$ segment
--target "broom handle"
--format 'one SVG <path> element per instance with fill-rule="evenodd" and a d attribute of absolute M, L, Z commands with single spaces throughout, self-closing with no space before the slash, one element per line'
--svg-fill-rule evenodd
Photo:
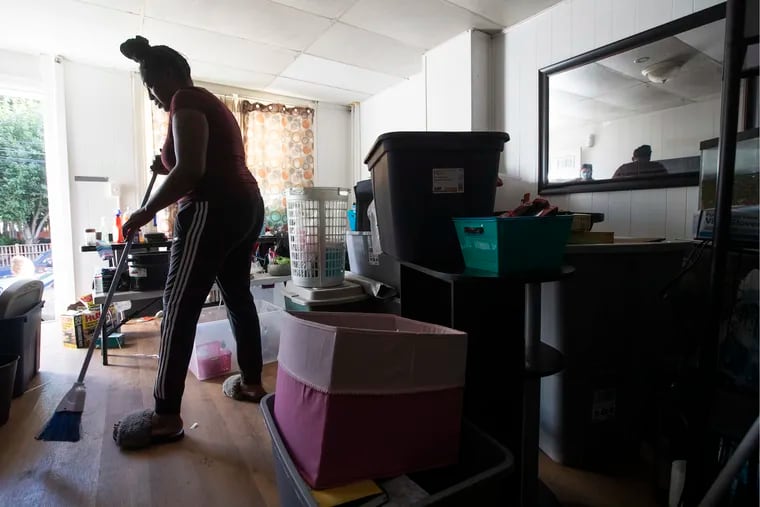
<path fill-rule="evenodd" d="M 134 231 L 130 231 L 126 240 L 124 249 L 118 263 L 117 268 L 102 307 L 101 314 L 94 332 L 92 336 L 92 340 L 88 348 L 85 359 L 77 379 L 77 383 L 83 383 L 87 371 L 96 345 L 97 338 L 101 333 L 104 328 L 107 318 L 110 305 L 119 283 L 118 283 L 127 264 L 128 257 L 134 238 Z M 147 203 L 157 176 L 157 174 L 154 170 L 142 202 L 141 207 L 144 207 Z M 106 342 L 101 345 L 107 347 Z M 102 342 L 107 341 L 103 338 Z"/>

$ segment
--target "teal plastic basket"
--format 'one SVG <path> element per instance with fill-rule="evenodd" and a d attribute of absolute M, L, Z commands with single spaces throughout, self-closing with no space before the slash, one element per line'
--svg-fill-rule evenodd
<path fill-rule="evenodd" d="M 562 265 L 565 249 L 571 231 L 572 216 L 524 217 L 505 218 L 501 217 L 453 218 L 466 268 L 500 274 L 501 275 L 514 273 L 558 270 Z"/>

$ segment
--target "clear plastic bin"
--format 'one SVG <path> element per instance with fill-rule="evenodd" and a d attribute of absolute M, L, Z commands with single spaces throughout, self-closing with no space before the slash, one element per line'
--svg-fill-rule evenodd
<path fill-rule="evenodd" d="M 196 331 L 195 341 L 189 369 L 199 380 L 203 380 L 238 371 L 237 348 L 224 305 L 203 309 Z M 281 320 L 284 313 L 283 309 L 267 301 L 255 300 L 260 325 L 262 342 L 262 356 L 264 364 L 276 361 L 279 348 L 279 341 Z"/>

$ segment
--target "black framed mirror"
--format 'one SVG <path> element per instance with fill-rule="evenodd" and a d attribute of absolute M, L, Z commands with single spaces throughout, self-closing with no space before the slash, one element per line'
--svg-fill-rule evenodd
<path fill-rule="evenodd" d="M 700 142 L 718 136 L 726 5 L 720 4 L 539 70 L 539 194 L 554 194 L 693 186 L 699 184 Z"/>

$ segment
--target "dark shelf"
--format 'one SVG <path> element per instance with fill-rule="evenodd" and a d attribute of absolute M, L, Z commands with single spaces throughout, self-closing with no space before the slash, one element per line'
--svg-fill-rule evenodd
<path fill-rule="evenodd" d="M 521 272 L 504 275 L 500 275 L 492 272 L 472 269 L 466 269 L 460 272 L 450 272 L 440 271 L 401 260 L 401 264 L 414 269 L 427 275 L 444 281 L 453 282 L 468 281 L 495 280 L 518 284 L 551 282 L 563 279 L 573 274 L 575 270 L 573 266 L 563 266 L 558 270 L 534 272 Z"/>
<path fill-rule="evenodd" d="M 564 367 L 564 355 L 556 349 L 542 342 L 533 357 L 526 357 L 525 370 L 524 376 L 529 377 L 545 377 L 553 375 L 560 372 Z"/>

